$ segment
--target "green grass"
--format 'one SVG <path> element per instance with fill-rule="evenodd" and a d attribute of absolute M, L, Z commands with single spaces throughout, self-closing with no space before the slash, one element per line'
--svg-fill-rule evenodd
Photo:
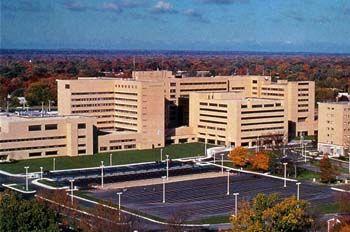
<path fill-rule="evenodd" d="M 321 204 L 316 206 L 314 209 L 316 212 L 323 214 L 335 213 L 339 213 L 340 209 L 339 203 L 324 203 L 326 204 Z"/>
<path fill-rule="evenodd" d="M 227 223 L 231 222 L 229 220 L 230 216 L 228 215 L 222 215 L 218 216 L 215 216 L 207 218 L 202 219 L 197 221 L 193 221 L 190 223 L 207 224 L 216 224 Z"/>
<path fill-rule="evenodd" d="M 101 161 L 104 161 L 104 165 L 109 165 L 109 153 L 101 153 L 101 154 L 73 157 L 56 157 L 56 170 L 70 169 L 79 168 L 96 167 L 101 165 Z M 126 151 L 112 152 L 113 156 L 113 165 L 128 164 L 132 163 L 145 162 L 160 160 L 160 149 L 149 149 L 147 150 L 138 150 Z M 24 173 L 24 167 L 29 165 L 29 172 L 39 172 L 41 166 L 45 170 L 52 170 L 53 166 L 53 158 L 41 158 L 37 159 L 20 160 L 13 163 L 8 163 L 0 164 L 0 170 L 6 171 L 12 173 Z M 204 154 L 204 144 L 198 143 L 189 143 L 187 144 L 177 144 L 166 146 L 163 150 L 163 159 L 165 159 L 165 154 L 168 154 L 171 159 L 195 156 Z"/>
<path fill-rule="evenodd" d="M 59 186 L 55 181 L 51 181 L 43 179 L 42 180 L 38 180 L 38 182 L 52 187 L 61 187 L 63 186 Z"/>
<path fill-rule="evenodd" d="M 319 173 L 314 172 L 304 169 L 302 170 L 298 170 L 297 177 L 298 180 L 313 180 L 313 178 L 319 179 L 320 177 Z"/>

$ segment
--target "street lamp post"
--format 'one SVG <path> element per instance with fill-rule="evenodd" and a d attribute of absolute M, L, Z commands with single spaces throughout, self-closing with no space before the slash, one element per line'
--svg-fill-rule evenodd
<path fill-rule="evenodd" d="M 221 154 L 221 169 L 222 175 L 224 173 L 223 168 L 223 158 L 224 154 Z"/>
<path fill-rule="evenodd" d="M 43 179 L 43 167 L 40 167 L 40 179 Z"/>
<path fill-rule="evenodd" d="M 259 136 L 257 136 L 256 145 L 256 153 L 260 152 L 259 151 Z"/>
<path fill-rule="evenodd" d="M 73 179 L 69 180 L 69 181 L 71 185 L 71 189 L 70 187 L 71 193 L 71 203 L 73 206 L 74 200 L 74 194 L 73 196 L 74 192 L 74 179 Z"/>
<path fill-rule="evenodd" d="M 301 182 L 298 182 L 296 183 L 297 187 L 297 199 L 299 202 L 300 196 L 300 186 Z"/>
<path fill-rule="evenodd" d="M 335 218 L 330 218 L 332 219 L 327 220 L 327 232 L 328 232 L 332 231 L 330 229 L 330 223 L 335 221 L 335 223 L 333 224 L 340 223 L 340 220 Z M 334 225 L 333 226 L 334 228 Z"/>
<path fill-rule="evenodd" d="M 214 152 L 213 157 L 213 161 L 215 165 L 216 162 L 216 153 Z M 349 162 L 349 169 L 350 167 L 350 160 Z"/>
<path fill-rule="evenodd" d="M 286 180 L 287 176 L 286 178 L 287 174 L 287 170 L 286 169 L 287 163 L 283 163 L 284 167 L 284 187 L 288 187 L 286 185 Z"/>
<path fill-rule="evenodd" d="M 26 191 L 28 191 L 28 172 L 29 166 L 25 166 L 27 167 L 24 167 L 26 172 L 25 176 L 26 178 Z"/>
<path fill-rule="evenodd" d="M 109 159 L 110 157 L 110 166 L 114 165 L 113 164 L 113 159 L 112 154 L 111 152 Z"/>
<path fill-rule="evenodd" d="M 160 152 L 160 160 L 162 163 L 163 157 L 163 149 L 161 147 Z"/>
<path fill-rule="evenodd" d="M 101 161 L 101 188 L 105 187 L 104 186 L 104 161 Z"/>
<path fill-rule="evenodd" d="M 233 194 L 235 197 L 235 214 L 233 215 L 237 216 L 237 206 L 238 202 L 237 201 L 239 200 L 237 200 L 239 193 L 233 193 Z"/>
<path fill-rule="evenodd" d="M 165 182 L 167 177 L 165 176 L 162 177 L 163 183 L 163 188 L 162 199 L 162 203 L 165 203 L 166 199 L 165 201 Z"/>
<path fill-rule="evenodd" d="M 229 181 L 230 175 L 230 171 L 231 170 L 227 169 L 227 195 L 231 194 L 230 193 L 230 179 Z"/>
<path fill-rule="evenodd" d="M 118 198 L 118 206 L 119 220 L 120 222 L 120 218 L 121 212 L 120 214 L 121 210 L 121 194 L 122 196 L 123 192 L 117 192 Z"/>
<path fill-rule="evenodd" d="M 166 178 L 168 181 L 169 177 L 169 155 L 166 155 Z"/>
<path fill-rule="evenodd" d="M 56 159 L 54 157 L 53 159 L 53 171 L 55 171 L 56 167 L 56 161 L 55 163 Z"/>

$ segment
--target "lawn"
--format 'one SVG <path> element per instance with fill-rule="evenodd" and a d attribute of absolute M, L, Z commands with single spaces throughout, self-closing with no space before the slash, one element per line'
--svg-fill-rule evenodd
<path fill-rule="evenodd" d="M 55 166 L 56 170 L 60 170 L 77 168 L 96 167 L 101 165 L 101 161 L 104 161 L 104 165 L 109 165 L 110 153 L 101 153 L 101 154 L 73 157 L 56 157 Z M 138 150 L 126 151 L 112 152 L 113 156 L 113 165 L 126 164 L 142 162 L 146 162 L 160 160 L 160 149 L 149 149 L 147 150 Z M 53 158 L 40 158 L 36 159 L 20 160 L 13 163 L 8 163 L 0 164 L 0 170 L 6 171 L 12 173 L 24 173 L 24 167 L 29 165 L 29 172 L 39 172 L 41 166 L 45 170 L 53 170 Z M 189 143 L 187 144 L 175 144 L 167 146 L 163 149 L 163 159 L 165 159 L 165 154 L 168 154 L 170 159 L 190 157 L 204 154 L 204 144 L 200 143 Z"/>
<path fill-rule="evenodd" d="M 230 216 L 228 215 L 218 215 L 220 216 L 215 216 L 207 218 L 201 219 L 203 220 L 195 221 L 194 221 L 190 223 L 203 224 L 214 224 L 229 223 L 230 221 Z"/>
<path fill-rule="evenodd" d="M 314 172 L 309 170 L 303 169 L 302 170 L 298 170 L 297 177 L 298 180 L 313 180 L 314 177 L 316 180 L 320 178 L 320 177 L 319 173 Z"/>

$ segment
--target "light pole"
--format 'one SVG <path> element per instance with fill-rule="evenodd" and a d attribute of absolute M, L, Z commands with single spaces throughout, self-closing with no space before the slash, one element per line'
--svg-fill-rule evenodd
<path fill-rule="evenodd" d="M 70 187 L 71 193 L 71 203 L 73 206 L 74 200 L 74 195 L 73 197 L 74 191 L 74 179 L 73 179 L 69 180 L 69 181 L 71 185 L 71 189 Z"/>
<path fill-rule="evenodd" d="M 114 165 L 113 164 L 113 159 L 112 154 L 111 152 L 109 159 L 110 157 L 110 166 Z"/>
<path fill-rule="evenodd" d="M 165 176 L 162 177 L 163 183 L 163 190 L 162 199 L 162 203 L 165 203 L 165 182 L 167 177 Z"/>
<path fill-rule="evenodd" d="M 161 147 L 160 152 L 160 160 L 162 163 L 163 157 L 163 149 Z"/>
<path fill-rule="evenodd" d="M 104 163 L 103 165 L 104 161 L 101 161 L 101 188 L 105 187 L 104 186 Z"/>
<path fill-rule="evenodd" d="M 56 161 L 55 163 L 56 159 L 54 157 L 53 159 L 53 171 L 55 171 L 56 167 Z"/>
<path fill-rule="evenodd" d="M 259 136 L 257 136 L 256 147 L 256 153 L 260 152 L 259 151 Z"/>
<path fill-rule="evenodd" d="M 215 165 L 216 162 L 216 153 L 214 152 L 213 157 L 213 161 Z M 349 169 L 350 167 L 350 160 L 349 162 Z"/>
<path fill-rule="evenodd" d="M 40 167 L 40 179 L 43 179 L 43 167 Z"/>
<path fill-rule="evenodd" d="M 297 199 L 299 202 L 300 196 L 300 186 L 301 182 L 298 182 L 296 183 L 297 187 Z"/>
<path fill-rule="evenodd" d="M 26 191 L 28 191 L 28 172 L 29 166 L 25 166 L 27 167 L 24 167 L 26 172 L 25 177 L 26 175 Z"/>
<path fill-rule="evenodd" d="M 286 185 L 286 179 L 287 173 L 286 169 L 287 163 L 283 163 L 284 167 L 284 187 L 288 187 Z"/>
<path fill-rule="evenodd" d="M 224 154 L 221 154 L 221 169 L 222 175 L 224 173 L 223 168 L 223 158 Z"/>
<path fill-rule="evenodd" d="M 235 214 L 233 215 L 237 216 L 237 206 L 238 202 L 237 201 L 239 200 L 237 200 L 239 193 L 233 193 L 233 194 L 235 197 Z"/>
<path fill-rule="evenodd" d="M 169 155 L 166 155 L 166 178 L 168 181 L 169 175 Z"/>
<path fill-rule="evenodd" d="M 227 169 L 227 194 L 225 195 L 229 195 L 230 193 L 230 180 L 229 179 L 230 175 L 230 171 L 231 170 Z"/>
<path fill-rule="evenodd" d="M 335 218 L 330 218 L 332 219 L 327 220 L 327 232 L 330 232 L 330 223 L 335 221 L 335 223 L 333 224 L 340 223 L 340 220 Z M 333 226 L 334 228 L 334 225 Z"/>
<path fill-rule="evenodd" d="M 283 139 L 283 157 L 287 156 L 286 155 L 286 136 L 284 136 Z"/>
<path fill-rule="evenodd" d="M 207 138 L 205 138 L 205 142 L 204 146 L 205 144 L 204 149 L 204 153 L 206 157 L 207 155 Z"/>
<path fill-rule="evenodd" d="M 118 198 L 118 206 L 119 220 L 120 222 L 120 218 L 121 212 L 120 214 L 121 210 L 121 194 L 122 196 L 123 192 L 117 192 Z"/>

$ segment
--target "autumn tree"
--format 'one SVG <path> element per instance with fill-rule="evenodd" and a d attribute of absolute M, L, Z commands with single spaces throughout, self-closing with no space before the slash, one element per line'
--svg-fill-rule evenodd
<path fill-rule="evenodd" d="M 232 231 L 235 232 L 247 231 L 262 232 L 289 231 L 304 231 L 309 229 L 313 223 L 313 219 L 307 211 L 308 204 L 306 201 L 298 200 L 294 197 L 291 197 L 281 200 L 277 194 L 265 195 L 260 193 L 252 200 L 251 204 L 248 202 L 243 202 L 240 207 L 238 214 L 231 217 Z"/>
<path fill-rule="evenodd" d="M 29 105 L 33 106 L 37 106 L 42 104 L 40 103 L 44 102 L 46 105 L 49 100 L 53 100 L 56 98 L 52 88 L 51 88 L 49 84 L 42 81 L 40 82 L 36 82 L 31 84 L 28 88 L 25 93 L 26 100 L 27 100 Z"/>
<path fill-rule="evenodd" d="M 335 181 L 336 179 L 337 172 L 330 161 L 328 157 L 328 155 L 324 155 L 322 159 L 321 159 L 319 163 L 320 171 L 320 177 L 322 182 L 325 183 L 331 183 Z"/>
<path fill-rule="evenodd" d="M 264 152 L 259 152 L 249 157 L 249 163 L 253 166 L 251 167 L 255 170 L 267 171 L 269 168 L 270 161 L 270 157 Z"/>
<path fill-rule="evenodd" d="M 26 200 L 22 199 L 16 194 L 11 191 L 6 191 L 0 194 L 0 231 L 21 231 L 54 232 L 59 231 L 58 222 L 58 218 L 54 211 L 53 211 L 41 204 L 40 204 L 35 200 Z"/>
<path fill-rule="evenodd" d="M 242 167 L 246 165 L 248 160 L 248 154 L 249 154 L 247 149 L 242 147 L 235 147 L 229 154 L 229 158 L 233 163 L 234 165 Z"/>

